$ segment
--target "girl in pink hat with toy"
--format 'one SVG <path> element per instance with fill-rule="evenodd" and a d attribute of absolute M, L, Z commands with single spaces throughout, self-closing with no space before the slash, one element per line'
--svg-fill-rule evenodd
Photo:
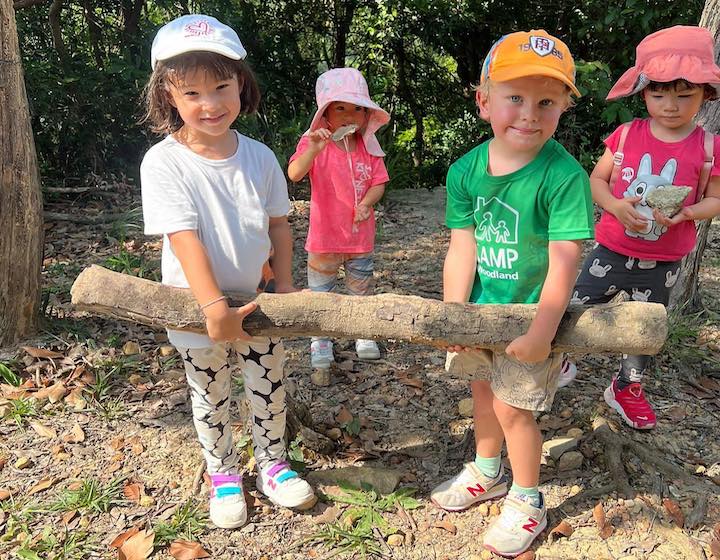
<path fill-rule="evenodd" d="M 354 295 L 369 295 L 373 288 L 375 221 L 373 208 L 383 195 L 388 176 L 383 160 L 384 154 L 375 135 L 378 129 L 389 121 L 389 114 L 370 99 L 366 81 L 358 70 L 351 68 L 336 68 L 326 72 L 318 78 L 316 86 L 317 109 L 309 129 L 301 138 L 289 164 L 288 175 L 292 181 L 298 182 L 309 173 L 311 190 L 310 224 L 305 248 L 308 252 L 308 285 L 312 291 L 330 292 L 335 287 L 340 267 L 344 267 L 347 290 Z M 315 368 L 329 368 L 334 360 L 332 342 L 327 339 L 314 338 L 311 343 L 311 365 Z M 381 352 L 373 340 L 357 339 L 356 352 L 360 359 L 378 359 Z"/>
<path fill-rule="evenodd" d="M 624 291 L 634 300 L 668 304 L 670 292 L 677 281 L 682 258 L 693 250 L 696 240 L 695 221 L 709 219 L 720 214 L 720 138 L 706 131 L 693 120 L 704 101 L 717 99 L 720 94 L 720 68 L 715 64 L 712 35 L 705 29 L 692 26 L 677 26 L 650 34 L 636 48 L 636 65 L 626 71 L 609 92 L 607 99 L 612 100 L 637 94 L 644 100 L 649 116 L 621 125 L 605 141 L 606 148 L 590 177 L 593 199 L 604 211 L 596 229 L 597 246 L 586 259 L 576 283 L 572 303 L 592 304 L 608 302 L 620 291 Z M 642 389 L 642 378 L 651 357 L 623 355 L 619 371 L 605 391 L 605 400 L 634 429 L 652 429 L 656 423 L 656 416 Z M 559 384 L 566 384 L 574 378 L 575 366 L 567 363 Z"/>
<path fill-rule="evenodd" d="M 247 515 L 238 455 L 234 445 L 230 417 L 233 360 L 239 363 L 250 408 L 258 489 L 277 505 L 299 509 L 311 508 L 317 500 L 312 489 L 289 465 L 285 449 L 286 403 L 283 344 L 279 338 L 251 337 L 243 327 L 243 319 L 257 308 L 255 302 L 234 309 L 224 294 L 228 291 L 255 293 L 272 245 L 274 252 L 275 292 L 295 292 L 291 277 L 292 239 L 287 217 L 290 208 L 285 177 L 272 151 L 266 146 L 235 131 L 232 126 L 239 115 L 255 113 L 260 101 L 259 87 L 245 59 L 246 52 L 236 32 L 213 17 L 197 14 L 175 19 L 158 30 L 151 49 L 152 74 L 147 89 L 147 120 L 164 138 L 145 154 L 141 167 L 142 199 L 146 234 L 163 235 L 162 283 L 191 290 L 206 318 L 207 335 L 169 329 L 168 336 L 182 358 L 191 395 L 194 422 L 210 478 L 210 518 L 218 528 L 236 528 L 246 523 Z"/>

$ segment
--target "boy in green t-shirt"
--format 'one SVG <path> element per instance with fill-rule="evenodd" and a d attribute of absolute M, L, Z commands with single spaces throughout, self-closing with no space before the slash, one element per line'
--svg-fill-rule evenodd
<path fill-rule="evenodd" d="M 498 554 L 513 557 L 523 553 L 547 524 L 545 503 L 538 487 L 542 438 L 532 412 L 549 410 L 555 394 L 562 358 L 551 350 L 551 343 L 571 295 L 581 251 L 581 240 L 593 237 L 593 216 L 588 176 L 578 162 L 552 137 L 563 112 L 571 105 L 571 94 L 580 95 L 574 83 L 575 69 L 572 56 L 565 44 L 541 30 L 508 34 L 493 45 L 484 63 L 476 99 L 482 118 L 490 122 L 494 136 L 452 164 L 448 173 L 446 222 L 452 233 L 444 268 L 444 301 L 483 303 L 538 303 L 538 311 L 527 333 L 513 340 L 503 353 L 452 347 L 448 356 L 448 370 L 471 377 L 477 457 L 458 474 L 432 491 L 432 500 L 442 508 L 455 512 L 507 493 L 507 480 L 501 464 L 501 447 L 505 439 L 514 480 L 501 514 L 485 535 L 484 546 Z"/>

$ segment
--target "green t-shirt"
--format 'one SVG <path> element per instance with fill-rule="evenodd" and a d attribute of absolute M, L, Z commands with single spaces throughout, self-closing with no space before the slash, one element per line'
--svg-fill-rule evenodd
<path fill-rule="evenodd" d="M 594 233 L 592 203 L 588 175 L 576 160 L 554 139 L 549 139 L 532 162 L 513 173 L 501 176 L 492 176 L 487 173 L 488 151 L 489 141 L 476 147 L 453 164 L 448 171 L 446 225 L 452 229 L 474 226 L 477 245 L 477 261 L 476 274 L 470 301 L 476 303 L 534 303 L 538 302 L 548 268 L 548 241 L 591 239 Z"/>

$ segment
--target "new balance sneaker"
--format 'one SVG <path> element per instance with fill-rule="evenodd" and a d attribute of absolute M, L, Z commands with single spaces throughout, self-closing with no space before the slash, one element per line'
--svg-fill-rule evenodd
<path fill-rule="evenodd" d="M 297 472 L 293 471 L 286 461 L 275 461 L 260 471 L 257 478 L 257 488 L 275 504 L 282 507 L 303 510 L 309 509 L 315 505 L 317 498 L 309 484 L 300 477 Z"/>
<path fill-rule="evenodd" d="M 334 362 L 333 348 L 333 344 L 330 340 L 324 339 L 320 339 L 311 341 L 311 367 L 318 369 L 326 369 L 330 367 L 332 362 Z"/>
<path fill-rule="evenodd" d="M 242 487 L 242 477 L 237 474 L 216 473 L 209 475 L 211 481 L 209 511 L 211 521 L 219 528 L 231 529 L 239 527 L 245 524 L 247 519 L 247 509 Z"/>
<path fill-rule="evenodd" d="M 560 374 L 558 380 L 558 388 L 564 387 L 571 383 L 576 377 L 577 373 L 577 369 L 576 364 L 571 361 L 565 356 L 562 361 Z"/>
<path fill-rule="evenodd" d="M 615 377 L 610 385 L 604 392 L 604 398 L 607 404 L 616 410 L 628 425 L 636 429 L 651 429 L 655 427 L 656 423 L 656 416 L 654 411 L 646 399 L 644 392 L 640 383 L 632 383 L 620 391 L 617 386 L 617 377 Z"/>
<path fill-rule="evenodd" d="M 507 493 L 507 479 L 501 467 L 497 476 L 493 478 L 485 476 L 478 468 L 474 462 L 469 462 L 464 465 L 463 469 L 459 474 L 436 487 L 431 494 L 431 499 L 437 506 L 449 511 L 462 511 L 476 503 L 500 497 Z"/>
<path fill-rule="evenodd" d="M 372 360 L 380 359 L 380 351 L 378 345 L 374 340 L 362 339 L 357 339 L 355 345 L 357 355 L 359 359 Z"/>
<path fill-rule="evenodd" d="M 500 556 L 513 558 L 525 552 L 531 545 L 534 540 L 547 526 L 547 516 L 543 497 L 540 493 L 541 504 L 537 508 L 527 501 L 528 497 L 511 493 L 504 502 L 500 516 L 492 524 L 485 535 L 483 544 L 487 549 Z"/>

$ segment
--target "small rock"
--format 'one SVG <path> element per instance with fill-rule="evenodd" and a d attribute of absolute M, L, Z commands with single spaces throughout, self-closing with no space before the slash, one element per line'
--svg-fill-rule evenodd
<path fill-rule="evenodd" d="M 14 467 L 18 469 L 23 469 L 32 466 L 33 462 L 31 458 L 27 456 L 23 456 L 18 459 L 17 460 L 14 464 Z"/>
<path fill-rule="evenodd" d="M 407 399 L 403 397 L 403 398 L 398 399 L 396 402 L 396 406 L 402 408 L 403 408 L 407 407 L 409 403 L 408 399 Z"/>
<path fill-rule="evenodd" d="M 579 428 L 570 428 L 567 433 L 567 437 L 574 438 L 579 440 L 584 434 L 583 430 Z"/>
<path fill-rule="evenodd" d="M 133 341 L 127 341 L 123 346 L 122 351 L 124 355 L 138 355 L 141 351 L 140 347 L 138 343 Z"/>
<path fill-rule="evenodd" d="M 461 400 L 458 405 L 458 408 L 460 416 L 467 418 L 473 417 L 473 398 L 467 398 Z"/>
<path fill-rule="evenodd" d="M 128 376 L 128 382 L 133 385 L 136 386 L 141 384 L 145 382 L 145 379 L 141 376 L 137 374 L 132 374 Z"/>
<path fill-rule="evenodd" d="M 493 554 L 491 551 L 487 550 L 483 550 L 482 552 L 481 550 L 480 558 L 483 560 L 490 560 L 493 558 Z"/>
<path fill-rule="evenodd" d="M 559 412 L 560 419 L 561 418 L 566 419 L 571 417 L 573 413 L 571 408 L 566 408 Z"/>
<path fill-rule="evenodd" d="M 405 543 L 405 537 L 400 534 L 393 534 L 388 537 L 387 542 L 390 546 L 395 547 L 402 547 Z"/>
<path fill-rule="evenodd" d="M 342 430 L 339 428 L 331 428 L 326 431 L 326 436 L 333 440 L 339 440 L 342 436 Z"/>
<path fill-rule="evenodd" d="M 573 496 L 574 496 L 581 492 L 581 487 L 577 485 L 573 485 L 570 489 L 570 495 Z"/>
<path fill-rule="evenodd" d="M 497 503 L 492 503 L 489 508 L 489 515 L 493 517 L 498 516 L 500 513 L 500 509 Z"/>
<path fill-rule="evenodd" d="M 484 517 L 488 516 L 489 512 L 489 505 L 486 503 L 482 503 L 480 504 L 479 504 L 476 510 L 480 515 Z"/>
<path fill-rule="evenodd" d="M 669 218 L 675 215 L 682 207 L 684 201 L 693 188 L 686 186 L 663 185 L 656 188 L 647 193 L 646 197 L 646 201 L 649 207 L 656 209 Z"/>
<path fill-rule="evenodd" d="M 542 446 L 543 453 L 556 460 L 560 458 L 565 452 L 576 448 L 578 444 L 578 440 L 572 437 L 562 437 L 556 438 L 544 442 Z"/>
<path fill-rule="evenodd" d="M 582 454 L 573 450 L 562 455 L 559 460 L 558 465 L 558 471 L 564 472 L 574 470 L 581 468 L 584 458 Z"/>
<path fill-rule="evenodd" d="M 333 494 L 332 487 L 336 487 L 340 481 L 346 481 L 356 487 L 360 487 L 361 483 L 366 483 L 372 485 L 375 490 L 382 494 L 390 494 L 397 486 L 400 480 L 400 476 L 398 472 L 394 470 L 385 468 L 365 466 L 360 467 L 356 466 L 337 468 L 318 471 L 313 471 L 307 475 L 307 480 L 311 485 L 316 486 L 326 487 L 326 493 Z"/>
<path fill-rule="evenodd" d="M 322 387 L 329 386 L 331 382 L 331 377 L 330 368 L 324 369 L 317 369 L 312 372 L 310 376 L 310 380 L 314 385 Z"/>
<path fill-rule="evenodd" d="M 143 507 L 150 507 L 155 504 L 155 499 L 150 496 L 146 495 L 142 495 L 139 502 L 139 505 Z"/>
<path fill-rule="evenodd" d="M 166 357 L 171 355 L 175 353 L 175 347 L 171 345 L 163 345 L 159 347 L 159 352 L 162 357 Z"/>

